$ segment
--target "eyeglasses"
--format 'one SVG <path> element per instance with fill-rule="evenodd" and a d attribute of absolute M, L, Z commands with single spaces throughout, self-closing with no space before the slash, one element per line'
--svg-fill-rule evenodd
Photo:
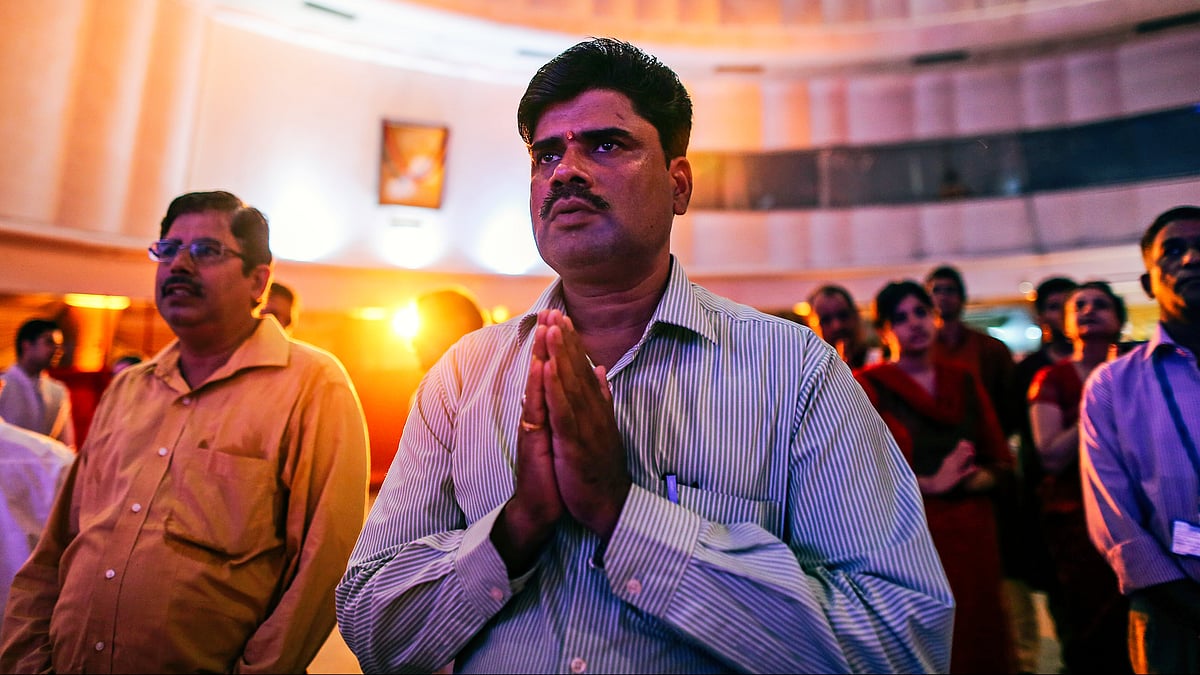
<path fill-rule="evenodd" d="M 216 263 L 223 259 L 226 254 L 235 256 L 245 260 L 243 253 L 229 248 L 223 243 L 215 239 L 207 238 L 201 238 L 192 241 L 185 246 L 181 241 L 173 239 L 165 239 L 154 242 L 148 249 L 150 260 L 160 263 L 169 263 L 173 262 L 181 250 L 186 249 L 193 261 L 199 265 L 207 265 Z"/>

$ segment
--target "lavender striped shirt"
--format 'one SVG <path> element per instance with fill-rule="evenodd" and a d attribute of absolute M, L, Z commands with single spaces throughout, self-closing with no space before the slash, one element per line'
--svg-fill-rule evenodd
<path fill-rule="evenodd" d="M 722 298 L 690 283 L 674 258 L 668 287 L 642 339 L 608 373 L 634 484 L 600 568 L 589 563 L 599 541 L 588 529 L 565 519 L 529 574 L 512 581 L 488 536 L 496 517 L 514 489 L 518 418 L 538 309 L 563 307 L 558 281 L 521 317 L 470 334 L 448 352 L 419 387 L 394 461 L 335 595 L 341 631 L 366 672 L 432 670 L 453 659 L 461 672 L 943 672 L 948 666 L 954 602 L 929 535 L 915 479 L 880 418 L 835 352 L 808 329 Z M 678 476 L 678 505 L 666 499 L 666 474 Z"/>

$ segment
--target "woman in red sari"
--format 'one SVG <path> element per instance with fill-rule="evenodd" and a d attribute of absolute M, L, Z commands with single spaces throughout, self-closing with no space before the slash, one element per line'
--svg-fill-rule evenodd
<path fill-rule="evenodd" d="M 922 493 L 929 527 L 957 603 L 950 673 L 1014 673 L 1014 653 L 1002 596 L 1002 572 L 991 494 L 997 483 L 1010 478 L 1013 460 L 983 386 L 966 366 L 933 357 L 931 350 L 936 334 L 932 302 L 924 288 L 913 280 L 890 283 L 875 298 L 876 326 L 890 349 L 891 361 L 861 369 L 855 375 L 890 429 L 914 471 Z"/>
<path fill-rule="evenodd" d="M 1066 298 L 1063 328 L 1075 347 L 1071 357 L 1036 373 L 1028 393 L 1033 437 L 1046 475 L 1038 489 L 1042 508 L 1042 527 L 1060 591 L 1062 611 L 1057 624 L 1065 664 L 1069 672 L 1131 673 L 1127 645 L 1128 601 L 1120 594 L 1116 575 L 1089 539 L 1082 496 L 1079 454 L 1079 410 L 1084 381 L 1094 368 L 1108 359 L 1127 317 L 1124 302 L 1105 282 L 1095 281 L 1080 285 Z"/>

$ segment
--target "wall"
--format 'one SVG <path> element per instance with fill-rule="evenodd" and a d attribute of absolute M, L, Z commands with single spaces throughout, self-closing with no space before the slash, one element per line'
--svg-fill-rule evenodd
<path fill-rule="evenodd" d="M 317 309 L 400 302 L 406 294 L 450 280 L 465 281 L 486 303 L 523 307 L 550 278 L 528 235 L 526 156 L 515 131 L 514 112 L 523 81 L 458 79 L 328 49 L 294 36 L 267 34 L 205 14 L 206 4 L 185 0 L 62 0 L 56 4 L 0 2 L 0 23 L 13 38 L 0 43 L 0 90 L 7 112 L 0 120 L 0 147 L 19 160 L 0 164 L 0 256 L 19 263 L 0 269 L 0 290 L 117 292 L 148 299 L 142 250 L 157 234 L 157 221 L 168 199 L 184 190 L 223 187 L 234 191 L 269 214 L 277 253 L 301 262 L 280 264 L 280 276 L 293 281 Z M 687 83 L 697 103 L 693 149 L 785 149 L 956 135 L 1093 120 L 1200 100 L 1200 31 L 1178 30 L 1124 42 L 1071 49 L 1063 44 L 1038 57 L 937 67 L 776 78 L 743 74 L 693 76 Z M 1049 265 L 1086 264 L 1074 251 L 1129 244 L 1153 214 L 1196 193 L 1194 180 L 1017 199 L 854 211 L 692 212 L 678 221 L 674 248 L 694 278 L 747 303 L 781 305 L 802 286 L 826 278 L 863 280 L 864 287 L 941 262 L 1017 271 L 969 279 L 978 299 L 1011 297 L 1018 282 L 1058 271 Z M 378 206 L 376 198 L 380 119 L 446 124 L 450 130 L 445 206 L 437 210 Z M 1132 254 L 1101 273 L 1134 275 L 1139 261 Z M 415 257 L 427 262 L 412 271 L 395 261 Z"/>

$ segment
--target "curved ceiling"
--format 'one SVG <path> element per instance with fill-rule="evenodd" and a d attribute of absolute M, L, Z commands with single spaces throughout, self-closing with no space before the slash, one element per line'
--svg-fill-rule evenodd
<path fill-rule="evenodd" d="M 487 79 L 523 79 L 553 55 L 590 34 L 614 36 L 633 41 L 659 56 L 686 78 L 730 74 L 772 77 L 810 76 L 828 70 L 884 68 L 916 64 L 985 59 L 1012 52 L 1041 52 L 1125 38 L 1200 17 L 1198 0 L 852 0 L 485 0 L 209 0 L 219 19 L 323 47 L 435 73 Z"/>

